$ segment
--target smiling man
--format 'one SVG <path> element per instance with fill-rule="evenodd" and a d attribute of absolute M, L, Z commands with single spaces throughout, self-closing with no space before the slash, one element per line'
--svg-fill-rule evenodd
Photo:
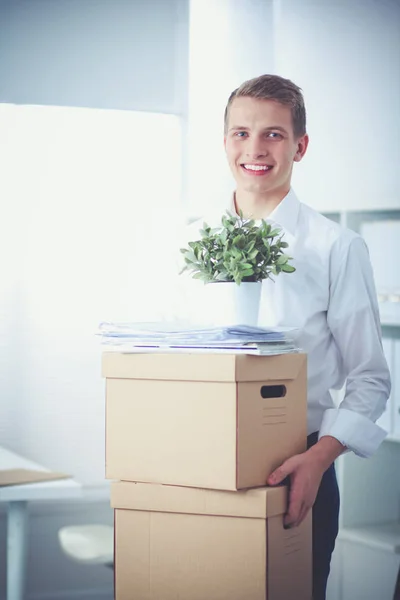
<path fill-rule="evenodd" d="M 290 478 L 290 498 L 285 523 L 286 527 L 294 527 L 300 524 L 309 511 L 313 508 L 313 600 L 324 600 L 332 553 L 338 530 L 339 496 L 333 461 L 345 450 L 353 451 L 360 456 L 369 457 L 376 451 L 386 434 L 375 422 L 383 412 L 390 392 L 390 376 L 382 349 L 379 316 L 372 271 L 365 243 L 359 235 L 332 222 L 298 200 L 291 188 L 292 169 L 305 155 L 309 141 L 306 129 L 306 113 L 301 90 L 292 81 L 273 75 L 264 75 L 244 83 L 231 94 L 225 112 L 225 146 L 227 158 L 236 183 L 236 190 L 230 202 L 230 210 L 237 213 L 241 210 L 245 217 L 271 220 L 282 228 L 296 272 L 287 277 L 264 281 L 259 320 L 261 326 L 293 326 L 299 329 L 299 345 L 308 353 L 308 451 L 289 459 L 269 476 L 268 485 L 275 485 Z M 346 383 L 345 396 L 339 407 L 335 406 L 330 393 L 330 389 L 339 389 Z"/>
<path fill-rule="evenodd" d="M 237 184 L 235 200 L 239 208 L 257 218 L 268 215 L 277 206 L 290 190 L 290 183 L 294 161 L 300 161 L 307 149 L 308 137 L 305 131 L 305 113 L 302 123 L 297 125 L 296 133 L 293 128 L 291 111 L 289 107 L 276 101 L 238 95 L 232 98 L 227 108 L 225 146 L 230 167 Z"/>

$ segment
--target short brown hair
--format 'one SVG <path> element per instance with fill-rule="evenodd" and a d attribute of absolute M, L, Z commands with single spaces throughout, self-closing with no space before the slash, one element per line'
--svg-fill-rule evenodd
<path fill-rule="evenodd" d="M 273 100 L 290 108 L 292 116 L 293 130 L 295 137 L 298 138 L 306 134 L 306 112 L 302 90 L 290 80 L 276 75 L 266 74 L 246 81 L 231 93 L 225 110 L 224 121 L 224 127 L 226 132 L 230 106 L 235 98 L 240 97 L 250 97 L 258 99 Z"/>

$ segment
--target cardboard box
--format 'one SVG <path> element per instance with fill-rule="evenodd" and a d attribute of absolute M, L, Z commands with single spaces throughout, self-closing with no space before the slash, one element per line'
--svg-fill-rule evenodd
<path fill-rule="evenodd" d="M 226 490 L 234 490 L 264 486 L 270 473 L 290 456 L 306 450 L 307 425 L 306 354 L 289 354 L 277 356 L 261 356 L 214 354 L 128 354 L 110 352 L 103 355 L 103 375 L 106 379 L 106 477 L 110 479 L 167 484 Z"/>
<path fill-rule="evenodd" d="M 287 489 L 283 487 L 231 492 L 127 482 L 116 482 L 111 485 L 111 503 L 115 509 L 115 600 L 312 600 L 312 533 L 310 516 L 297 528 L 287 530 L 283 529 L 283 514 L 286 510 Z"/>

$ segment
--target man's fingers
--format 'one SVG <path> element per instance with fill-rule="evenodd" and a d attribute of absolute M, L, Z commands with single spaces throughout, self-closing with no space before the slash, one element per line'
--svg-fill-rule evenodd
<path fill-rule="evenodd" d="M 299 459 L 302 455 L 296 455 L 286 460 L 274 471 L 270 475 L 267 480 L 267 485 L 275 485 L 280 483 L 295 472 L 298 467 L 299 463 Z"/>
<path fill-rule="evenodd" d="M 298 511 L 296 507 L 291 511 L 289 508 L 289 512 L 285 515 L 284 524 L 285 528 L 298 527 L 304 520 L 307 516 L 312 507 L 311 507 L 306 503 L 302 503 Z M 295 515 L 297 511 L 297 516 Z"/>
<path fill-rule="evenodd" d="M 302 523 L 307 516 L 310 510 L 310 508 L 308 505 L 304 504 L 303 504 L 299 517 L 297 521 L 294 526 L 297 527 Z"/>
<path fill-rule="evenodd" d="M 297 497 L 292 492 L 290 495 L 288 512 L 286 514 L 284 520 L 284 524 L 286 528 L 289 528 L 295 526 L 299 519 L 303 509 L 303 503 L 301 497 Z"/>
<path fill-rule="evenodd" d="M 290 473 L 286 470 L 284 465 L 283 465 L 277 469 L 268 477 L 267 482 L 270 485 L 276 485 L 282 482 L 289 474 Z"/>

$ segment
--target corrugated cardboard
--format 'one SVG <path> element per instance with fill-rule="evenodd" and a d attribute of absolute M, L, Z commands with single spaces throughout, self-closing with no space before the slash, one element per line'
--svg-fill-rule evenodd
<path fill-rule="evenodd" d="M 278 356 L 265 356 L 177 354 L 125 354 L 112 352 L 103 354 L 103 375 L 106 379 L 106 478 L 113 479 L 216 489 L 235 490 L 265 485 L 268 475 L 286 459 L 306 449 L 306 419 L 307 405 L 306 354 L 290 354 Z"/>
<path fill-rule="evenodd" d="M 116 482 L 111 485 L 111 503 L 115 509 L 115 600 L 311 600 L 311 517 L 307 518 L 299 528 L 288 530 L 283 529 L 283 514 L 286 510 L 287 489 L 283 487 L 231 492 L 127 482 Z"/>

